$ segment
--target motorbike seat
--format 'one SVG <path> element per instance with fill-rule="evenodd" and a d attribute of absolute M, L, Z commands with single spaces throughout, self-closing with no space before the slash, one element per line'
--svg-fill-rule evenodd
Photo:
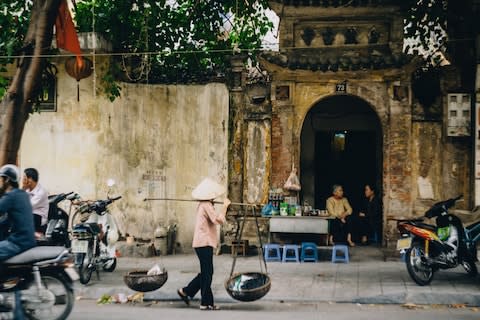
<path fill-rule="evenodd" d="M 54 259 L 68 249 L 62 246 L 39 246 L 30 249 L 19 254 L 3 262 L 4 265 L 17 265 L 28 264 L 50 259 Z"/>
<path fill-rule="evenodd" d="M 432 225 L 424 223 L 419 222 L 419 223 L 414 224 L 417 226 L 428 230 L 433 231 L 435 232 L 437 229 L 438 228 L 434 225 Z"/>
<path fill-rule="evenodd" d="M 74 232 L 77 231 L 77 232 L 83 229 L 85 229 L 92 234 L 96 235 L 97 234 L 101 232 L 101 228 L 100 227 L 97 223 L 93 222 L 89 223 L 85 223 L 77 225 L 74 228 Z"/>

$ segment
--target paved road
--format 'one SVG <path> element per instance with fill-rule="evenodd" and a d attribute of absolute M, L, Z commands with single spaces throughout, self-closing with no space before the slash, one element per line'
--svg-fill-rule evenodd
<path fill-rule="evenodd" d="M 449 304 L 466 303 L 472 306 L 480 306 L 480 275 L 474 278 L 468 277 L 462 267 L 450 270 L 442 270 L 437 273 L 431 285 L 422 287 L 415 284 L 409 277 L 405 265 L 400 259 L 384 261 L 380 249 L 372 247 L 355 247 L 350 250 L 350 264 L 330 263 L 329 251 L 321 251 L 321 261 L 317 263 L 288 263 L 272 262 L 268 263 L 268 271 L 272 281 L 271 291 L 260 301 L 325 302 L 375 304 L 400 304 L 412 302 L 419 304 Z M 164 266 L 168 271 L 168 281 L 160 289 L 145 294 L 145 300 L 166 301 L 178 301 L 177 288 L 186 285 L 199 271 L 198 260 L 193 254 L 178 255 L 147 258 L 119 258 L 117 269 L 112 273 L 100 272 L 101 280 L 97 280 L 95 275 L 87 286 L 75 283 L 76 295 L 85 299 L 97 299 L 105 294 L 111 295 L 121 293 L 130 294 L 135 293 L 126 287 L 123 281 L 123 275 L 128 271 L 139 269 L 147 269 L 158 263 Z M 225 290 L 224 282 L 228 275 L 232 264 L 232 257 L 228 254 L 214 257 L 215 270 L 212 286 L 216 303 L 234 303 Z M 258 256 L 238 258 L 235 271 L 260 271 L 260 266 Z"/>
<path fill-rule="evenodd" d="M 78 300 L 68 320 L 99 320 L 108 319 L 123 320 L 130 319 L 147 320 L 170 319 L 221 320 L 270 319 L 274 320 L 293 319 L 320 319 L 337 320 L 341 319 L 356 320 L 406 320 L 449 320 L 453 319 L 478 320 L 480 316 L 480 309 L 472 307 L 456 307 L 436 305 L 420 306 L 409 309 L 400 305 L 374 305 L 331 303 L 283 303 L 277 302 L 231 303 L 221 304 L 222 310 L 216 311 L 199 311 L 196 304 L 189 307 L 180 302 L 157 302 L 132 305 L 98 305 L 92 300 Z"/>

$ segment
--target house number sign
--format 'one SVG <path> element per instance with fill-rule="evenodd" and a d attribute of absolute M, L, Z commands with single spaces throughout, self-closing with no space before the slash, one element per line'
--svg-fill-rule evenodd
<path fill-rule="evenodd" d="M 336 84 L 335 88 L 335 92 L 338 93 L 346 93 L 347 89 L 347 81 L 342 81 L 344 82 L 338 83 Z"/>

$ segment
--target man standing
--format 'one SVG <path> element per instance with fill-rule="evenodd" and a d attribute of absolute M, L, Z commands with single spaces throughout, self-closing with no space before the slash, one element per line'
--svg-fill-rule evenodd
<path fill-rule="evenodd" d="M 34 168 L 28 168 L 24 170 L 24 174 L 22 184 L 23 184 L 23 188 L 30 196 L 31 205 L 32 205 L 35 228 L 36 236 L 39 236 L 45 232 L 45 227 L 48 221 L 48 209 L 49 211 L 48 193 L 46 189 L 38 183 L 39 179 L 39 175 L 38 171 Z"/>

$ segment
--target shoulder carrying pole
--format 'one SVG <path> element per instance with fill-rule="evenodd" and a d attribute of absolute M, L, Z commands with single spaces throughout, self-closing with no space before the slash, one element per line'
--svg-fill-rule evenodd
<path fill-rule="evenodd" d="M 201 200 L 189 199 L 188 199 L 168 198 L 144 198 L 143 202 L 144 201 L 171 201 L 190 202 L 198 202 Z M 254 207 L 258 206 L 262 206 L 262 204 L 254 203 L 247 203 L 233 202 L 229 205 L 241 206 Z M 219 201 L 214 201 L 215 204 L 223 204 L 223 202 Z"/>

